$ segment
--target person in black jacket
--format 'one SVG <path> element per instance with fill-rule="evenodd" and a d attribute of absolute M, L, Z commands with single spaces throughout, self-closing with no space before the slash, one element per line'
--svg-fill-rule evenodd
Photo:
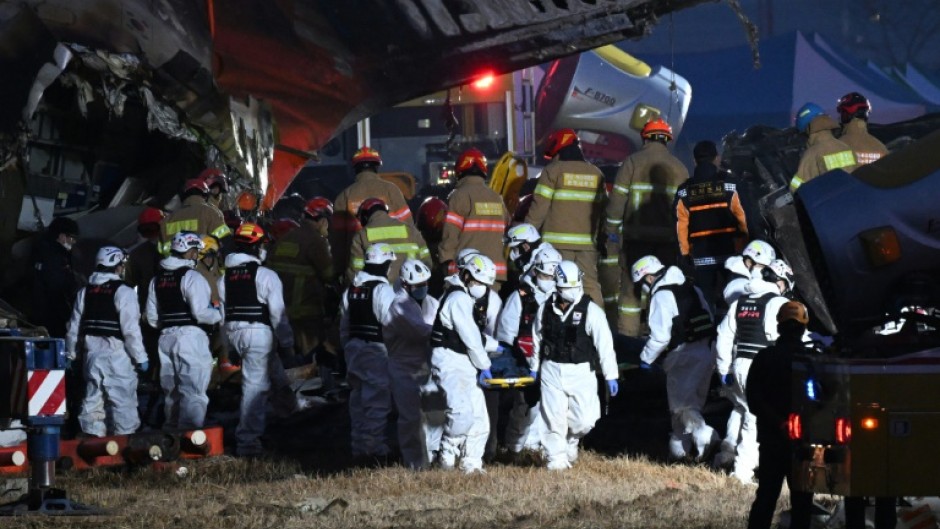
<path fill-rule="evenodd" d="M 757 435 L 759 443 L 758 489 L 748 518 L 748 529 L 770 528 L 777 500 L 785 478 L 790 491 L 792 509 L 790 529 L 809 529 L 812 503 L 812 493 L 797 491 L 789 471 L 792 463 L 792 451 L 787 429 L 787 422 L 791 407 L 791 387 L 792 363 L 794 356 L 806 351 L 802 338 L 809 320 L 807 308 L 799 302 L 789 301 L 781 307 L 777 315 L 779 337 L 776 343 L 759 351 L 755 357 L 748 373 L 746 393 L 750 411 L 757 416 Z"/>
<path fill-rule="evenodd" d="M 73 268 L 71 249 L 79 237 L 79 228 L 75 221 L 66 217 L 57 217 L 50 224 L 35 246 L 32 259 L 34 270 L 32 296 L 32 323 L 46 328 L 51 337 L 65 338 L 66 333 L 66 325 L 70 318 L 75 295 L 79 287 Z"/>

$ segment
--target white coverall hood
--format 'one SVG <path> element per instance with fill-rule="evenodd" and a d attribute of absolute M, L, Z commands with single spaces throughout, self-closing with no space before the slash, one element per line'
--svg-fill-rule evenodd
<path fill-rule="evenodd" d="M 235 252 L 230 254 L 225 258 L 224 263 L 225 267 L 234 267 L 243 265 L 250 262 L 261 264 L 261 260 L 256 256 L 248 254 Z"/>
<path fill-rule="evenodd" d="M 175 270 L 181 268 L 195 268 L 196 264 L 195 260 L 182 259 L 174 256 L 170 256 L 160 260 L 160 266 L 165 269 L 170 270 Z"/>
<path fill-rule="evenodd" d="M 733 273 L 748 277 L 750 276 L 750 271 L 745 264 L 743 256 L 735 255 L 728 258 L 725 262 L 724 267 Z"/>

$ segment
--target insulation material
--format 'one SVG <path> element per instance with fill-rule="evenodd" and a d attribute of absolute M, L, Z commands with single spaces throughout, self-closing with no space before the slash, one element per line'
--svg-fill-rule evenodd
<path fill-rule="evenodd" d="M 149 88 L 143 87 L 140 90 L 141 95 L 146 104 L 148 111 L 147 120 L 148 130 L 157 130 L 170 137 L 193 142 L 197 141 L 196 135 L 180 122 L 176 111 L 169 106 L 157 100 Z"/>

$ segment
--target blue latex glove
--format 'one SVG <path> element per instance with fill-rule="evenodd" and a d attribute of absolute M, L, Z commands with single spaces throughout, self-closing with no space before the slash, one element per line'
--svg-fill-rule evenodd
<path fill-rule="evenodd" d="M 652 366 L 648 363 L 644 361 L 640 361 L 639 366 L 639 368 L 645 372 L 648 372 L 652 370 Z"/>
<path fill-rule="evenodd" d="M 137 370 L 141 373 L 146 373 L 149 369 L 149 361 L 145 360 L 137 366 Z"/>
<path fill-rule="evenodd" d="M 529 372 L 529 376 L 534 379 L 537 380 L 538 378 L 538 372 L 533 370 L 530 370 Z"/>
<path fill-rule="evenodd" d="M 607 380 L 607 384 L 610 396 L 613 397 L 617 395 L 619 390 L 618 380 Z"/>
<path fill-rule="evenodd" d="M 720 379 L 722 386 L 726 386 L 730 383 L 728 374 L 722 374 L 724 375 L 720 375 Z"/>
<path fill-rule="evenodd" d="M 486 380 L 488 379 L 492 379 L 493 377 L 490 369 L 486 369 L 481 371 L 478 379 L 479 384 L 484 387 L 490 387 Z"/>
<path fill-rule="evenodd" d="M 510 350 L 501 344 L 497 346 L 496 351 L 498 355 L 503 355 L 510 351 Z"/>

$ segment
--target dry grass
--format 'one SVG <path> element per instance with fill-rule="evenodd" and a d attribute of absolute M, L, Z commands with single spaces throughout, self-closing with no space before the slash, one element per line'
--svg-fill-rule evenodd
<path fill-rule="evenodd" d="M 609 458 L 585 451 L 573 470 L 556 473 L 533 467 L 490 465 L 487 474 L 470 476 L 438 470 L 416 473 L 398 467 L 378 470 L 355 470 L 328 476 L 304 474 L 294 463 L 249 461 L 222 458 L 197 462 L 189 466 L 190 475 L 182 480 L 174 474 L 148 471 L 94 471 L 60 476 L 59 482 L 76 500 L 108 509 L 112 514 L 107 517 L 59 519 L 3 519 L 3 528 L 89 527 L 164 528 L 306 528 L 343 529 L 415 527 L 456 528 L 743 528 L 754 490 L 706 468 L 659 464 L 628 457 Z"/>

